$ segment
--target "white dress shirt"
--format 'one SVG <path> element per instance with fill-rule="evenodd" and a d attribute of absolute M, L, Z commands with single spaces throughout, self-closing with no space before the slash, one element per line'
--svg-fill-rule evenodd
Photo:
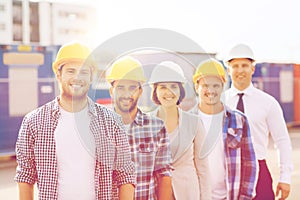
<path fill-rule="evenodd" d="M 279 182 L 289 183 L 290 185 L 291 179 L 291 173 L 293 168 L 292 161 L 292 150 L 291 143 L 281 107 L 275 98 L 268 94 L 256 88 L 255 88 L 252 83 L 249 87 L 242 91 L 240 91 L 233 86 L 225 92 L 225 96 L 224 103 L 230 107 L 230 108 L 235 109 L 239 98 L 238 93 L 244 93 L 243 99 L 245 114 L 247 117 L 249 122 L 251 135 L 252 135 L 255 152 L 258 160 L 267 159 L 267 148 L 269 140 L 269 135 L 270 133 L 279 152 L 280 166 L 280 178 Z"/>

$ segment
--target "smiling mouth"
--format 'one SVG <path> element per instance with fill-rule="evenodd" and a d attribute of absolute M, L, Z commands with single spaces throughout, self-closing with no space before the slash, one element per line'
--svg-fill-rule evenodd
<path fill-rule="evenodd" d="M 212 100 L 216 98 L 218 96 L 214 94 L 209 94 L 205 96 L 210 100 Z"/>
<path fill-rule="evenodd" d="M 163 99 L 167 101 L 171 101 L 174 100 L 174 97 L 164 97 Z"/>
<path fill-rule="evenodd" d="M 83 85 L 81 84 L 70 84 L 71 88 L 76 91 L 77 90 L 79 90 L 83 88 Z"/>
<path fill-rule="evenodd" d="M 127 105 L 133 102 L 133 100 L 131 99 L 121 99 L 120 102 L 125 105 Z"/>
<path fill-rule="evenodd" d="M 82 87 L 82 85 L 76 84 L 71 84 L 71 87 L 77 89 Z"/>

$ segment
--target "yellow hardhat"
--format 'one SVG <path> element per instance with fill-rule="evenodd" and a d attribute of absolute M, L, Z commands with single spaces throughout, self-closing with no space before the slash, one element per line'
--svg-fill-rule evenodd
<path fill-rule="evenodd" d="M 193 82 L 196 84 L 200 77 L 212 75 L 212 76 L 216 76 L 220 77 L 224 84 L 226 81 L 226 73 L 224 68 L 222 64 L 218 61 L 214 59 L 208 59 L 200 63 L 193 76 Z"/>
<path fill-rule="evenodd" d="M 95 64 L 95 62 L 91 55 L 91 50 L 86 46 L 80 43 L 76 42 L 72 42 L 64 45 L 60 48 L 58 52 L 55 60 L 52 65 L 52 68 L 55 74 L 56 74 L 59 68 L 66 63 L 73 62 L 81 62 L 87 64 L 91 64 L 94 70 Z"/>
<path fill-rule="evenodd" d="M 111 83 L 116 80 L 131 80 L 139 82 L 144 83 L 146 80 L 142 66 L 142 64 L 137 60 L 129 56 L 125 56 L 115 61 L 110 68 L 106 76 L 107 81 Z"/>

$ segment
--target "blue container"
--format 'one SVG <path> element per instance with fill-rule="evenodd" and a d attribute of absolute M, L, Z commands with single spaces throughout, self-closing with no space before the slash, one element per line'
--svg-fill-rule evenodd
<path fill-rule="evenodd" d="M 293 64 L 287 64 L 265 63 L 260 63 L 256 65 L 256 71 L 253 77 L 254 81 L 255 79 L 257 84 L 259 81 L 263 81 L 259 85 L 263 87 L 258 87 L 267 93 L 273 96 L 280 104 L 283 110 L 284 115 L 286 122 L 292 122 L 294 119 L 294 108 L 293 95 L 294 97 L 293 90 Z"/>
<path fill-rule="evenodd" d="M 27 51 L 21 51 L 18 45 L 7 45 L 5 46 L 0 46 L 0 93 L 1 91 L 0 100 L 0 156 L 11 155 L 15 154 L 15 145 L 19 130 L 21 124 L 23 119 L 24 115 L 10 116 L 9 107 L 10 109 L 9 88 L 10 81 L 9 72 L 9 68 L 12 66 L 5 65 L 3 58 L 4 53 L 21 53 L 30 55 L 32 53 L 39 53 L 43 54 L 44 58 L 44 63 L 37 68 L 37 106 L 40 106 L 54 99 L 56 95 L 55 82 L 55 78 L 54 74 L 52 70 L 52 63 L 58 50 L 58 46 L 40 47 L 42 46 L 28 46 Z M 26 95 L 20 99 L 20 104 L 30 101 L 29 97 L 33 98 L 29 92 L 28 96 Z M 21 63 L 16 66 L 26 69 L 31 66 Z"/>

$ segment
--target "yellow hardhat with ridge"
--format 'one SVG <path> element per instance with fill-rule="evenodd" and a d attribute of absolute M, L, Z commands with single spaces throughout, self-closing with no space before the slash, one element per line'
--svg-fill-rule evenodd
<path fill-rule="evenodd" d="M 61 66 L 67 63 L 74 62 L 89 64 L 94 68 L 96 66 L 95 61 L 91 55 L 91 50 L 86 46 L 78 42 L 71 42 L 73 43 L 68 43 L 64 45 L 60 48 L 58 52 L 55 60 L 52 65 L 52 68 L 55 74 L 57 73 Z"/>
<path fill-rule="evenodd" d="M 214 59 L 207 59 L 199 64 L 193 76 L 193 82 L 196 83 L 199 79 L 200 78 L 206 76 L 218 76 L 223 82 L 224 84 L 226 81 L 226 73 L 224 68 L 222 64 L 218 61 Z"/>
<path fill-rule="evenodd" d="M 131 80 L 139 82 L 144 83 L 146 80 L 142 66 L 142 64 L 136 59 L 129 56 L 125 56 L 115 61 L 109 69 L 106 76 L 107 81 L 111 83 L 117 80 Z"/>

